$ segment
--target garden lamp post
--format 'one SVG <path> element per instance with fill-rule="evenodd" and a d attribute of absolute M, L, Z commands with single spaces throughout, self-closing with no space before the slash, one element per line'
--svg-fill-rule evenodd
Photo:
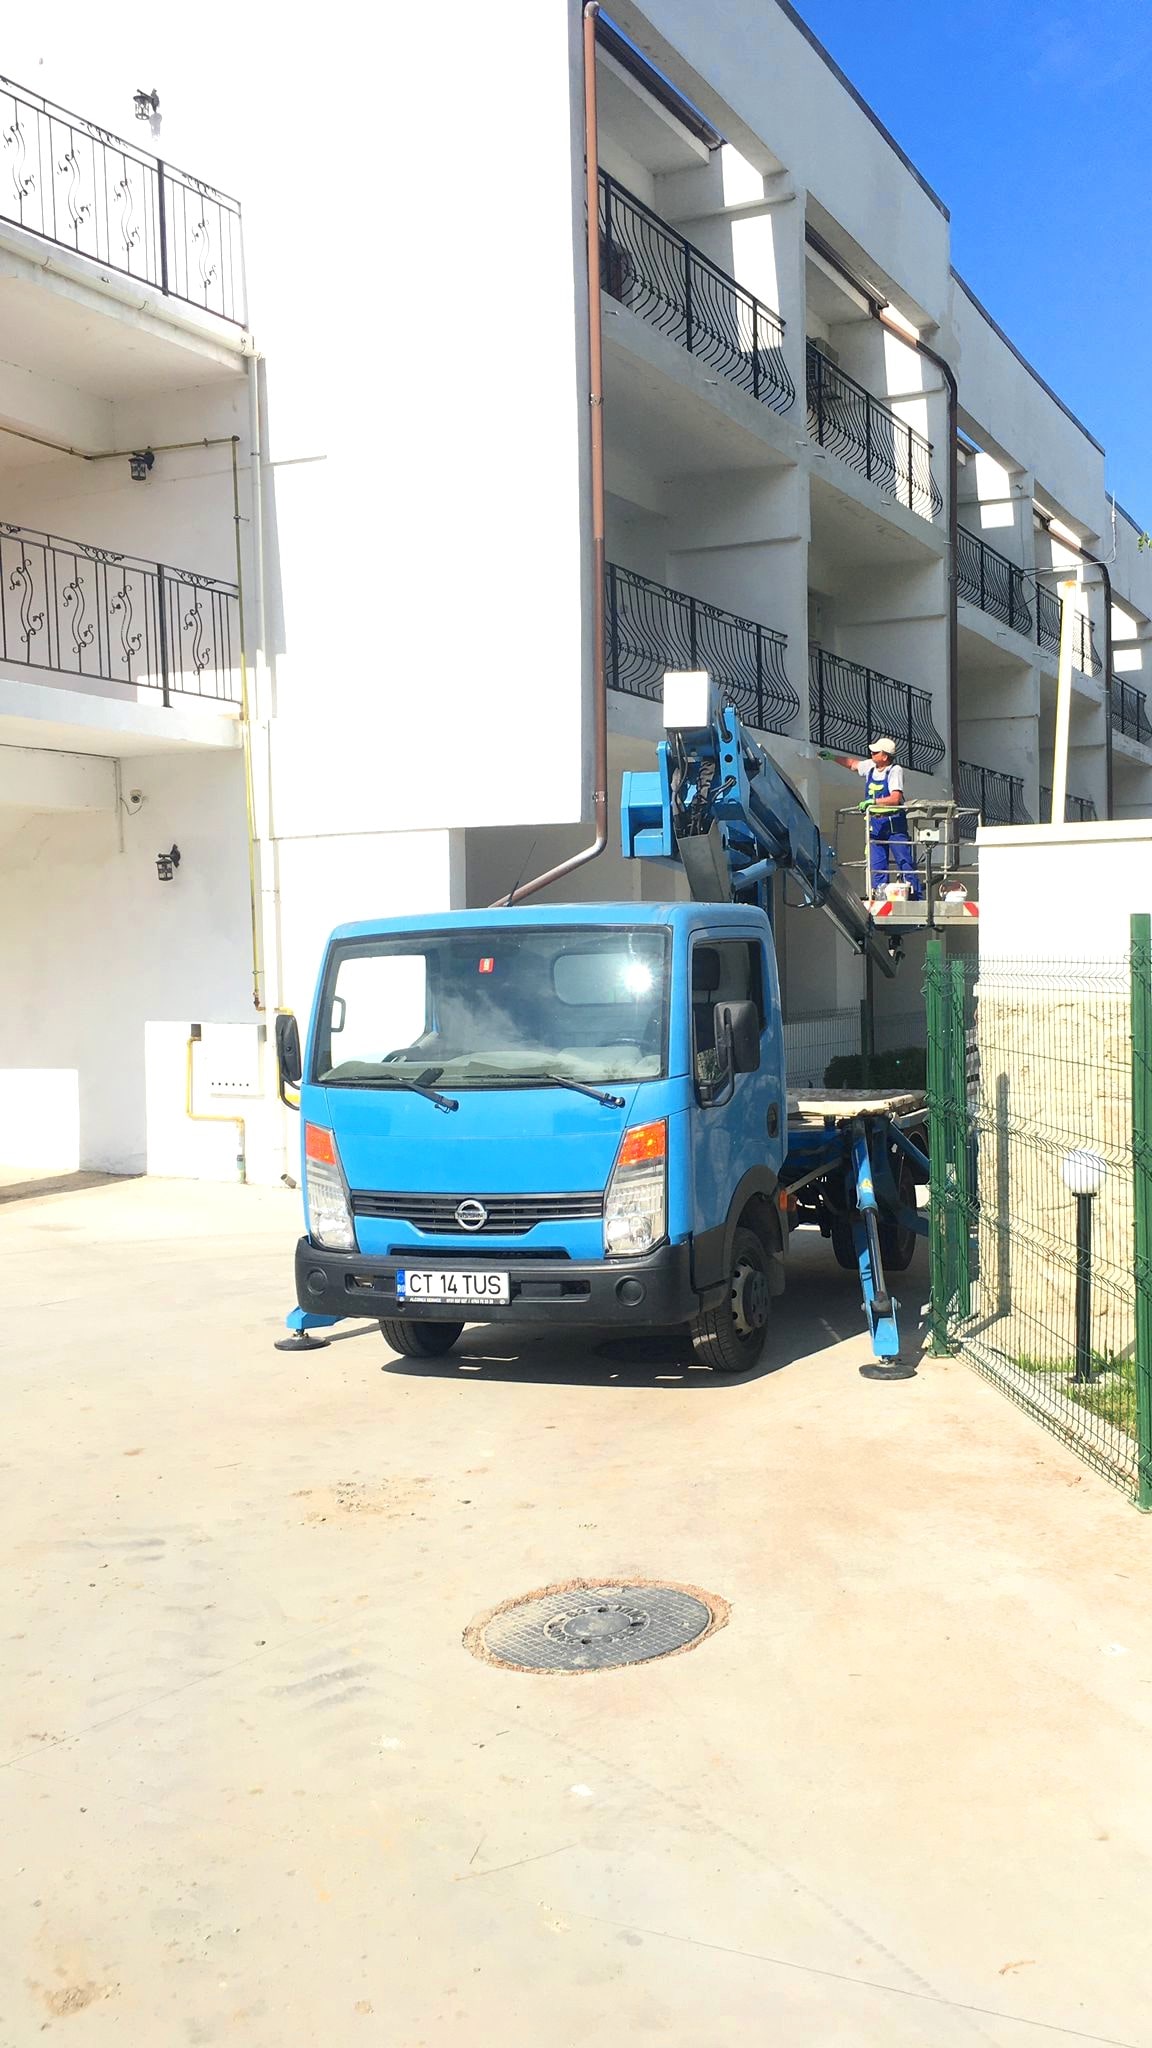
<path fill-rule="evenodd" d="M 1092 1150 L 1076 1149 L 1065 1154 L 1061 1167 L 1062 1180 L 1077 1202 L 1076 1281 L 1076 1349 L 1074 1379 L 1076 1383 L 1090 1382 L 1092 1377 L 1091 1355 L 1092 1202 L 1106 1178 L 1107 1164 L 1102 1156 Z"/>

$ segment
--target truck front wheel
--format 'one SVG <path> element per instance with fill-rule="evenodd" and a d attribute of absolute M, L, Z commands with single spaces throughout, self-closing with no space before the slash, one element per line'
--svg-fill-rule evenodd
<path fill-rule="evenodd" d="M 770 1302 L 768 1257 L 762 1241 L 753 1231 L 740 1226 L 734 1234 L 728 1289 L 722 1302 L 717 1307 L 700 1312 L 688 1326 L 696 1359 L 716 1372 L 737 1373 L 749 1370 L 758 1362 L 764 1345 Z"/>
<path fill-rule="evenodd" d="M 380 1331 L 389 1347 L 402 1356 L 427 1359 L 445 1356 L 450 1351 L 464 1329 L 463 1322 L 414 1322 L 386 1319 L 380 1319 Z"/>

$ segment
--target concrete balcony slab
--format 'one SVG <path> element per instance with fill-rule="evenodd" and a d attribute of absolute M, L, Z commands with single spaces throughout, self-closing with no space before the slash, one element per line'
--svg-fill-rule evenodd
<path fill-rule="evenodd" d="M 127 691 L 119 686 L 56 678 L 50 683 L 34 679 L 33 673 L 6 662 L 0 665 L 0 747 L 23 747 L 119 758 L 189 750 L 204 751 L 236 749 L 242 744 L 238 709 L 215 701 L 184 698 L 165 708 L 155 689 Z"/>

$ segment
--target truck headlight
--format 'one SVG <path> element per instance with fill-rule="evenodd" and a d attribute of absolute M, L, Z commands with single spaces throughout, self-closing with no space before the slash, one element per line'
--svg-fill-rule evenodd
<path fill-rule="evenodd" d="M 607 1189 L 604 1220 L 604 1248 L 606 1257 L 636 1256 L 645 1253 L 663 1240 L 667 1229 L 666 1175 L 667 1159 L 667 1125 L 665 1119 L 626 1129 Z"/>
<path fill-rule="evenodd" d="M 326 1128 L 309 1124 L 305 1133 L 305 1187 L 309 1236 L 317 1245 L 336 1250 L 353 1251 L 357 1249 L 354 1225 L 343 1175 L 332 1132 Z"/>

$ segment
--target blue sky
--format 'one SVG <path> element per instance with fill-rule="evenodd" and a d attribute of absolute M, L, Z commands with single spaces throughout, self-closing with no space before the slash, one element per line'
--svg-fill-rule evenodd
<path fill-rule="evenodd" d="M 1090 11 L 1053 0 L 952 0 L 937 8 L 918 0 L 794 0 L 799 12 L 952 212 L 952 261 L 1022 352 L 1107 450 L 1108 487 L 1140 523 L 1152 527 L 1152 178 L 1148 173 L 1152 130 L 1152 0 L 1096 0 Z"/>

